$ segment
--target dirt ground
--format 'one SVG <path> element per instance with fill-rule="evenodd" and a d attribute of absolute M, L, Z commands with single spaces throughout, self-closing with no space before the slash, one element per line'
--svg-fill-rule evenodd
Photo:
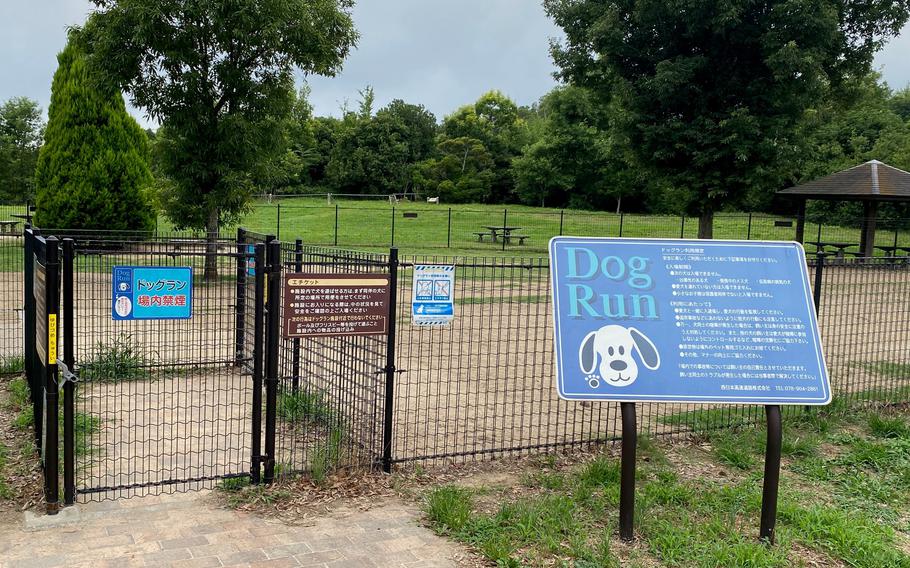
<path fill-rule="evenodd" d="M 557 398 L 553 383 L 552 327 L 547 276 L 526 278 L 516 274 L 516 280 L 457 279 L 455 323 L 449 328 L 426 329 L 400 317 L 394 407 L 393 455 L 398 459 L 429 457 L 455 462 L 507 448 L 522 448 L 528 453 L 541 446 L 615 437 L 619 431 L 618 404 L 570 403 Z M 247 470 L 252 390 L 250 377 L 224 364 L 234 357 L 236 288 L 229 282 L 196 288 L 193 320 L 172 322 L 113 322 L 110 317 L 110 275 L 82 273 L 77 280 L 77 361 L 83 364 L 96 359 L 118 340 L 144 363 L 165 366 L 156 379 L 87 384 L 80 387 L 81 412 L 100 418 L 100 428 L 83 462 L 82 481 L 91 486 L 125 486 L 165 479 L 210 477 Z M 910 365 L 910 269 L 868 270 L 827 267 L 819 322 L 835 394 L 870 390 L 891 391 L 910 384 L 903 365 Z M 347 415 L 352 460 L 376 454 L 380 448 L 384 387 L 384 351 L 374 344 L 352 343 L 348 353 L 357 363 L 339 364 L 339 348 L 303 343 L 301 389 L 330 390 L 332 405 Z M 21 282 L 9 273 L 0 273 L 0 355 L 21 353 Z M 280 460 L 292 468 L 307 467 L 312 449 L 326 438 L 306 425 L 279 429 Z M 696 408 L 690 405 L 639 405 L 639 423 L 652 434 L 669 431 L 664 417 Z M 293 356 L 284 341 L 280 364 L 286 386 Z M 408 290 L 402 288 L 400 314 L 410 313 Z M 893 363 L 892 372 L 875 372 L 875 363 Z M 178 362 L 196 365 L 169 370 L 167 365 Z"/>

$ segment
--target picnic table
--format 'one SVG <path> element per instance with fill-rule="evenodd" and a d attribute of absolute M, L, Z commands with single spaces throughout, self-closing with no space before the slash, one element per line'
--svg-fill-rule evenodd
<path fill-rule="evenodd" d="M 840 242 L 812 241 L 807 243 L 808 244 L 813 245 L 817 247 L 817 252 L 825 252 L 828 247 L 837 249 L 834 255 L 838 258 L 844 258 L 845 254 L 847 253 L 845 249 L 859 245 L 855 243 Z M 860 254 L 858 253 L 849 253 L 852 254 Z"/>
<path fill-rule="evenodd" d="M 530 238 L 526 235 L 516 235 L 512 233 L 521 229 L 523 227 L 513 226 L 482 226 L 487 232 L 475 232 L 474 234 L 482 243 L 484 236 L 490 236 L 492 242 L 498 242 L 500 238 L 506 243 L 510 243 L 512 239 L 518 240 L 520 245 L 524 243 L 524 240 Z"/>

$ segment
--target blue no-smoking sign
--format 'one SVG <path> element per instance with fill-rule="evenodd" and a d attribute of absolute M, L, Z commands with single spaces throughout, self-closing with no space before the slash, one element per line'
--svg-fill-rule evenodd
<path fill-rule="evenodd" d="M 191 267 L 160 267 L 114 266 L 112 278 L 112 319 L 117 320 L 159 320 L 190 319 L 192 315 L 193 272 Z"/>
<path fill-rule="evenodd" d="M 556 237 L 549 242 L 555 327 L 555 361 L 559 396 L 566 399 L 636 402 L 653 401 L 673 402 L 825 405 L 830 402 L 831 394 L 812 298 L 804 252 L 800 244 L 780 242 Z"/>

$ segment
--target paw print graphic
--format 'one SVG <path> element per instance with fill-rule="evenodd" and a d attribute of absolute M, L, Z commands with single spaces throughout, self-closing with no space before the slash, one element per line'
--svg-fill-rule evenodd
<path fill-rule="evenodd" d="M 600 381 L 598 375 L 594 374 L 590 374 L 586 376 L 586 380 L 590 387 L 594 389 L 598 388 Z"/>

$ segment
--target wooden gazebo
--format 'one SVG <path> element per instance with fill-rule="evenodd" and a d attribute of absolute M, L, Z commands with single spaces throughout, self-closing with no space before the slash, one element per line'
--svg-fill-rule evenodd
<path fill-rule="evenodd" d="M 910 173 L 875 160 L 793 187 L 779 191 L 779 195 L 799 199 L 799 206 L 796 233 L 796 241 L 803 242 L 804 234 L 806 203 L 809 199 L 847 201 L 859 201 L 863 203 L 864 212 L 860 238 L 860 252 L 862 256 L 871 257 L 874 252 L 876 226 L 879 202 L 910 202 Z"/>

